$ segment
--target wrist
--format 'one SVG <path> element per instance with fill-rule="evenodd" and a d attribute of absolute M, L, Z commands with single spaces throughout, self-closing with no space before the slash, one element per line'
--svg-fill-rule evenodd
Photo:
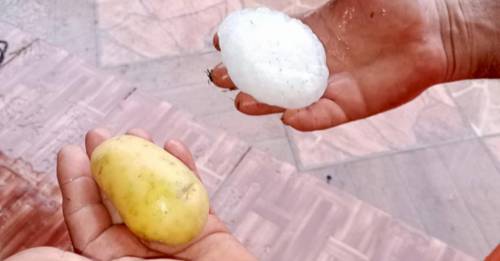
<path fill-rule="evenodd" d="M 446 80 L 450 81 L 466 79 L 483 78 L 491 78 L 500 76 L 500 18 L 500 2 L 497 0 L 436 0 L 440 22 L 440 30 L 447 61 Z"/>

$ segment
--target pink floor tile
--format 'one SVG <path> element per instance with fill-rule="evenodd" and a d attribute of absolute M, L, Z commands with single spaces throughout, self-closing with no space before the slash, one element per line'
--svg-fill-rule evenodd
<path fill-rule="evenodd" d="M 473 128 L 478 135 L 486 135 L 500 133 L 500 80 L 480 80 L 478 81 L 466 81 L 454 83 L 447 86 L 452 96 L 460 107 L 462 111 L 470 122 Z"/>
<path fill-rule="evenodd" d="M 266 154 L 252 150 L 244 159 L 231 176 L 226 180 L 222 189 L 217 192 L 213 200 L 213 206 L 216 212 L 242 242 L 261 260 L 341 260 L 345 261 L 370 260 L 444 260 L 446 251 L 452 251 L 442 242 L 428 237 L 396 221 L 386 214 L 344 193 L 330 188 L 320 181 L 310 176 L 295 173 L 293 166 L 270 160 Z M 465 260 L 474 260 L 461 253 L 449 253 Z"/>
<path fill-rule="evenodd" d="M 243 114 L 235 109 L 226 112 L 196 117 L 200 122 L 212 128 L 218 128 L 249 142 L 255 142 L 285 137 L 285 129 L 280 119 L 281 115 L 254 116 L 250 116 Z"/>
<path fill-rule="evenodd" d="M 234 99 L 236 92 L 225 91 L 219 88 L 217 88 L 205 81 L 204 83 L 179 87 L 172 89 L 162 88 L 151 90 L 147 90 L 147 94 L 166 101 L 179 108 L 199 117 L 204 115 L 217 114 L 223 113 L 229 111 L 234 111 Z"/>
<path fill-rule="evenodd" d="M 2 81 L 0 92 L 3 98 L 0 102 L 0 150 L 12 157 L 21 157 L 26 161 L 34 164 L 36 170 L 46 173 L 54 173 L 55 156 L 60 147 L 64 144 L 82 144 L 85 132 L 96 125 L 112 108 L 134 88 L 110 75 L 104 75 L 85 64 L 82 60 L 71 55 L 64 51 L 40 41 L 16 47 L 22 50 L 15 58 L 0 69 L 0 77 Z M 10 33 L 12 39 L 16 39 L 17 35 Z"/>
<path fill-rule="evenodd" d="M 100 60 L 102 65 L 115 65 L 135 62 L 162 57 L 183 55 L 201 52 L 211 49 L 211 41 L 218 25 L 228 12 L 238 9 L 242 6 L 238 0 L 208 0 L 196 1 L 192 0 L 180 1 L 173 1 L 151 0 L 146 1 L 132 0 L 98 0 L 98 40 L 100 44 Z"/>
<path fill-rule="evenodd" d="M 462 139 L 473 135 L 468 123 L 464 121 L 458 109 L 443 87 L 436 87 L 429 90 L 410 103 L 391 111 L 366 119 L 347 124 L 328 130 L 309 133 L 305 133 L 289 130 L 296 157 L 301 168 L 307 169 L 325 166 L 341 162 L 354 160 L 378 154 L 391 152 L 450 141 Z"/>
<path fill-rule="evenodd" d="M 485 144 L 488 149 L 496 162 L 500 167 L 500 136 L 495 136 L 493 137 L 485 138 L 484 141 Z"/>
<path fill-rule="evenodd" d="M 65 249 L 71 249 L 71 244 L 62 215 L 62 211 L 60 205 L 60 193 L 57 187 L 51 179 L 34 179 L 34 177 L 44 177 L 48 176 L 33 171 L 30 166 L 19 160 L 15 160 L 8 158 L 4 155 L 0 153 L 0 250 L 0 260 L 26 248 L 38 246 L 53 246 Z"/>
<path fill-rule="evenodd" d="M 170 89 L 203 84 L 208 84 L 209 79 L 207 75 L 207 70 L 212 68 L 217 64 L 221 62 L 220 54 L 213 49 L 209 52 L 201 54 L 181 56 L 169 59 L 160 59 L 114 67 L 103 68 L 104 70 L 121 75 L 127 80 L 141 87 L 141 89 L 156 92 L 168 91 Z"/>
<path fill-rule="evenodd" d="M 279 160 L 295 165 L 295 161 L 289 142 L 287 138 L 280 138 L 268 140 L 261 141 L 253 144 L 252 147 L 263 151 L 263 152 L 267 152 L 274 157 Z"/>

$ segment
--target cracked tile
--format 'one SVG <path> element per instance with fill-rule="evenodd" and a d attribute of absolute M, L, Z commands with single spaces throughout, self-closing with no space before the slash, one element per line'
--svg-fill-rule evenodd
<path fill-rule="evenodd" d="M 49 43 L 63 48 L 84 59 L 91 64 L 96 64 L 97 53 L 96 52 L 96 35 L 95 12 L 94 1 L 42 0 L 23 1 L 15 0 L 4 0 L 0 2 L 0 20 L 16 27 L 30 34 L 35 38 L 39 38 Z"/>

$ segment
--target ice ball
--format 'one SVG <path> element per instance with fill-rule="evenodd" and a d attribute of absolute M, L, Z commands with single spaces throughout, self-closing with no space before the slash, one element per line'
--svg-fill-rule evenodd
<path fill-rule="evenodd" d="M 317 37 L 307 25 L 303 24 L 300 20 L 292 18 L 283 13 L 265 8 L 245 9 L 234 12 L 227 16 L 218 28 L 218 34 L 222 60 L 232 80 L 240 90 L 251 95 L 260 102 L 285 108 L 292 109 L 303 108 L 315 102 L 323 95 L 327 85 L 329 74 L 324 47 Z"/>

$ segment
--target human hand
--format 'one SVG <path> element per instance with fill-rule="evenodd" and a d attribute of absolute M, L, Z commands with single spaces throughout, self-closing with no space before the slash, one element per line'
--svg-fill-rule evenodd
<path fill-rule="evenodd" d="M 235 101 L 236 108 L 243 113 L 251 115 L 260 115 L 274 113 L 283 113 L 283 123 L 301 131 L 321 130 L 376 114 L 396 107 L 410 101 L 433 84 L 472 77 L 476 73 L 475 62 L 468 55 L 472 53 L 479 55 L 476 51 L 460 44 L 475 45 L 468 39 L 459 38 L 452 26 L 459 27 L 455 10 L 459 9 L 458 1 L 450 0 L 403 0 L 399 1 L 383 0 L 364 1 L 354 0 L 336 0 L 329 3 L 302 19 L 317 35 L 325 47 L 330 75 L 328 86 L 323 96 L 320 100 L 306 108 L 295 110 L 288 110 L 259 103 L 248 94 L 239 93 Z M 217 65 L 211 74 L 214 83 L 220 87 L 232 89 L 236 88 L 223 65 Z M 214 44 L 218 49 L 218 38 L 214 36 Z"/>
<path fill-rule="evenodd" d="M 201 235 L 191 242 L 185 245 L 174 247 L 170 247 L 154 242 L 147 242 L 137 237 L 123 224 L 112 221 L 117 212 L 100 196 L 100 191 L 91 174 L 89 158 L 95 148 L 111 136 L 106 130 L 98 129 L 89 132 L 86 136 L 86 153 L 77 146 L 66 146 L 59 152 L 57 162 L 57 175 L 63 198 L 63 212 L 66 224 L 76 253 L 92 259 L 103 260 L 139 260 L 143 258 L 172 258 L 163 260 L 256 260 L 230 233 L 221 221 L 210 211 L 206 225 Z M 21 259 L 11 259 L 15 260 L 42 260 L 48 256 L 57 257 L 64 256 L 65 260 L 84 260 L 85 258 L 59 250 L 43 248 L 30 250 L 24 253 Z M 175 140 L 165 143 L 164 148 L 196 173 L 196 167 L 191 154 L 185 146 Z M 141 130 L 132 130 L 128 133 L 150 140 L 149 134 Z"/>

